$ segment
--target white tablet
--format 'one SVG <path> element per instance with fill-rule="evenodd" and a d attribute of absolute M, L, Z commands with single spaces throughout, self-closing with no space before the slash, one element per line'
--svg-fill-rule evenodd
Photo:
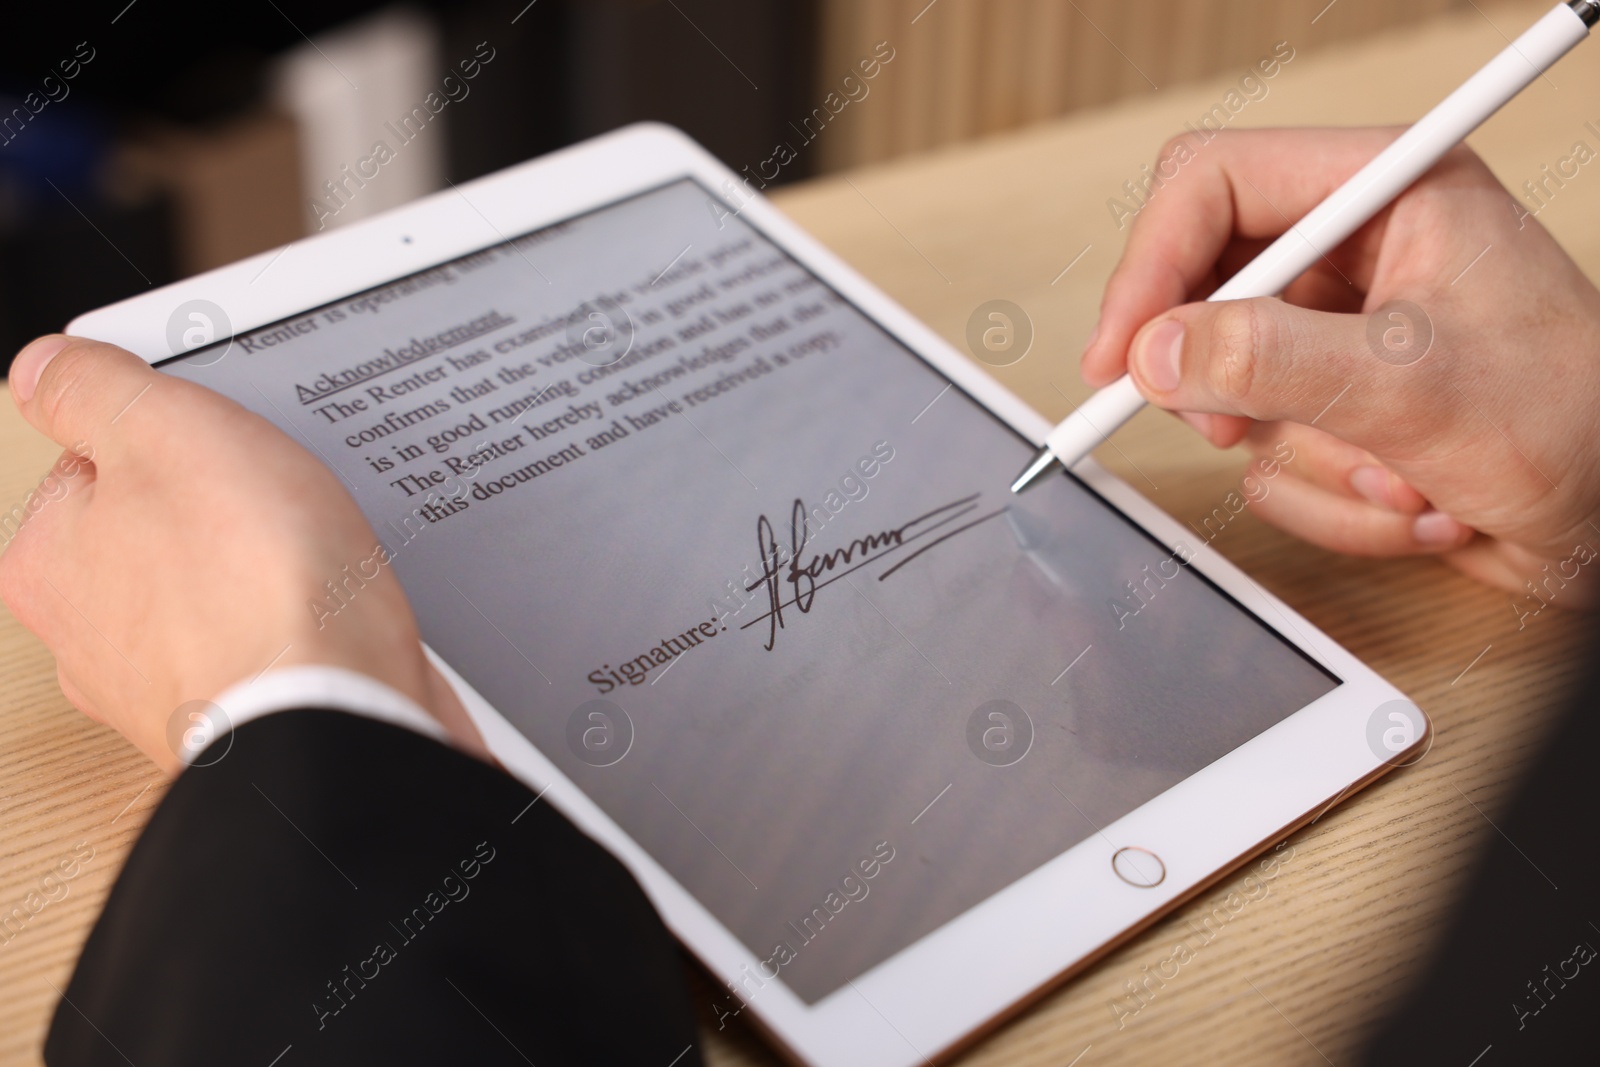
<path fill-rule="evenodd" d="M 1212 532 L 1181 526 L 1090 461 L 1014 497 L 1007 487 L 1049 428 L 1044 420 L 673 129 L 633 127 L 79 318 L 70 332 L 111 341 L 234 398 L 287 430 L 341 474 L 383 542 L 338 575 L 307 611 L 329 619 L 378 567 L 395 567 L 427 638 L 503 763 L 628 864 L 682 942 L 724 983 L 710 1017 L 752 1020 L 795 1059 L 822 1067 L 911 1065 L 948 1051 L 1427 743 L 1427 721 L 1399 692 L 1206 546 Z M 605 922 L 577 900 L 559 922 Z M 617 996 L 626 998 L 628 960 L 617 959 Z"/>

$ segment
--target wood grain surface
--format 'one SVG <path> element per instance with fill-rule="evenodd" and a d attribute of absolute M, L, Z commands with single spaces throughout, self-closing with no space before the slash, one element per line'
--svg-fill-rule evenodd
<path fill-rule="evenodd" d="M 1246 512 L 1213 543 L 1257 579 L 1414 697 L 1432 716 L 1438 738 L 1427 758 L 1329 811 L 1288 839 L 1278 877 L 1132 1015 L 1111 1007 L 1241 880 L 1232 876 L 1030 1007 L 956 1058 L 962 1064 L 1349 1063 L 1437 936 L 1454 891 L 1574 681 L 1584 646 L 1578 618 L 1550 609 L 1519 626 L 1509 595 L 1479 587 L 1432 560 L 1371 561 L 1337 557 L 1279 534 Z M 979 143 L 784 190 L 779 205 L 960 348 L 972 309 L 1000 297 L 1024 307 L 1036 331 L 1029 356 L 995 374 L 1052 418 L 1084 397 L 1075 362 L 1123 238 L 1105 204 L 1174 131 L 1215 104 L 1232 81 L 1227 77 Z M 10 913 L 77 844 L 95 851 L 65 894 L 0 936 L 0 1063 L 36 1063 L 44 1029 L 83 940 L 131 843 L 165 791 L 161 774 L 117 736 L 73 712 L 56 687 L 51 656 L 7 614 L 0 614 L 0 917 Z M 1395 123 L 1416 117 L 1549 6 L 1520 4 L 1469 11 L 1294 60 L 1238 118 L 1238 125 Z M 1584 142 L 1600 145 L 1583 123 L 1599 116 L 1600 48 L 1584 45 L 1472 140 L 1511 189 Z M 1097 455 L 1180 521 L 1207 514 L 1236 483 L 1243 457 L 1210 449 L 1169 416 L 1146 411 Z M 1600 165 L 1574 177 L 1540 216 L 1593 277 L 1600 277 Z M 20 502 L 58 452 L 0 402 L 0 511 Z M 719 1033 L 706 1023 L 706 1052 L 718 1067 L 781 1062 L 745 1023 Z M 1317 34 L 1312 3 L 1290 40 Z M 697 1000 L 712 1001 L 710 980 L 695 972 Z"/>

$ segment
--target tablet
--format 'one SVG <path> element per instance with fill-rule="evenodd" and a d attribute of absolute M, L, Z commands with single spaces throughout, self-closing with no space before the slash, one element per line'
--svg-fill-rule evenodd
<path fill-rule="evenodd" d="M 910 1065 L 947 1052 L 1426 744 L 1428 723 L 1403 695 L 1209 548 L 1210 526 L 1182 527 L 1089 460 L 1016 497 L 1007 487 L 1050 428 L 1042 418 L 798 228 L 680 132 L 640 125 L 79 318 L 70 331 L 114 342 L 233 398 L 282 427 L 337 471 L 374 525 L 380 544 L 337 574 L 306 609 L 330 624 L 367 575 L 392 566 L 411 598 L 425 638 L 501 761 L 631 868 L 673 931 L 722 984 L 706 1012 L 715 1027 L 751 1020 L 792 1058 L 821 1067 Z M 576 899 L 565 922 L 605 922 Z M 628 960 L 615 960 L 618 997 L 626 998 Z"/>

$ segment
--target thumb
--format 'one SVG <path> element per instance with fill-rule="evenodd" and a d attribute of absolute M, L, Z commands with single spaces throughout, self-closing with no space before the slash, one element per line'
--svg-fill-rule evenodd
<path fill-rule="evenodd" d="M 1419 327 L 1412 341 L 1424 348 L 1420 354 L 1385 350 L 1381 359 L 1368 344 L 1369 315 L 1311 311 L 1271 297 L 1246 300 L 1198 303 L 1178 307 L 1143 326 L 1130 345 L 1129 369 L 1139 389 L 1153 404 L 1172 410 L 1244 416 L 1259 421 L 1284 420 L 1313 425 L 1346 393 L 1359 397 L 1383 396 L 1385 402 L 1349 404 L 1340 412 L 1338 436 L 1378 453 L 1394 443 L 1392 436 L 1409 421 L 1392 417 L 1395 410 L 1413 410 L 1408 396 L 1424 385 L 1423 376 L 1406 372 L 1431 342 L 1431 327 Z"/>
<path fill-rule="evenodd" d="M 8 375 L 13 398 L 29 424 L 64 447 L 94 441 L 162 376 L 142 359 L 114 345 L 60 334 L 44 336 L 28 344 L 17 356 Z"/>

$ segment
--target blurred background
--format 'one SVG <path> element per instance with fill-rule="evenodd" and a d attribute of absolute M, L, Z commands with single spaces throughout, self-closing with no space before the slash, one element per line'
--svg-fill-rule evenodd
<path fill-rule="evenodd" d="M 704 0 L 511 0 L 391 4 L 343 0 L 255 0 L 200 9 L 148 0 L 31 9 L 26 31 L 0 34 L 0 367 L 31 336 L 58 329 L 77 313 L 376 212 L 633 121 L 652 118 L 678 125 L 757 185 L 776 185 L 1041 122 L 1081 108 L 1248 66 L 1312 17 L 1320 24 L 1309 50 L 1470 5 L 1472 0 Z"/>

